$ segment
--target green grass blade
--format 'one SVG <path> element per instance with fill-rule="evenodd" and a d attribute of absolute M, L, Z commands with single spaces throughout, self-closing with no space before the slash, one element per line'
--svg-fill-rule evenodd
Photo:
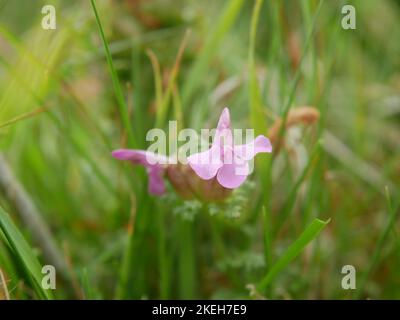
<path fill-rule="evenodd" d="M 9 215 L 0 208 L 0 229 L 4 234 L 10 246 L 23 267 L 29 280 L 30 281 L 35 292 L 41 299 L 52 299 L 53 297 L 51 291 L 43 289 L 41 285 L 42 278 L 43 276 L 41 272 L 42 267 L 35 255 L 33 254 L 33 250 L 26 241 L 23 236 L 19 231 L 10 218 Z"/>
<path fill-rule="evenodd" d="M 158 224 L 158 256 L 159 266 L 160 288 L 160 299 L 168 299 L 170 294 L 170 287 L 169 264 L 169 256 L 167 252 L 167 242 L 166 231 L 165 214 L 160 206 L 158 206 L 158 217 L 156 217 Z"/>
<path fill-rule="evenodd" d="M 114 66 L 110 50 L 107 42 L 95 3 L 95 0 L 91 0 L 92 7 L 95 15 L 99 30 L 106 54 L 106 57 L 112 79 L 112 81 L 120 113 L 124 127 L 128 135 L 128 139 L 131 146 L 136 146 L 136 144 L 131 125 L 130 125 L 128 108 L 124 97 L 118 77 L 116 70 Z"/>
<path fill-rule="evenodd" d="M 328 224 L 330 220 L 324 221 L 318 219 L 314 219 L 314 220 L 299 237 L 286 251 L 272 267 L 266 275 L 259 284 L 258 287 L 259 291 L 264 291 L 267 287 L 282 270 L 289 265 L 289 263 L 297 257 L 312 240 L 316 238 L 323 228 Z"/>
<path fill-rule="evenodd" d="M 276 226 L 274 231 L 274 235 L 276 235 L 286 220 L 290 215 L 295 205 L 297 197 L 299 193 L 300 188 L 315 162 L 320 154 L 321 148 L 321 143 L 319 140 L 313 150 L 306 166 L 296 182 L 290 191 L 287 199 L 283 208 L 281 212 L 279 221 Z"/>
<path fill-rule="evenodd" d="M 267 131 L 267 123 L 262 100 L 259 84 L 257 79 L 255 57 L 255 49 L 256 43 L 257 27 L 262 6 L 264 0 L 257 0 L 254 5 L 250 25 L 250 36 L 249 34 L 250 41 L 248 53 L 248 65 L 249 81 L 248 86 L 249 108 L 251 126 L 254 128 L 256 135 L 263 134 L 265 135 Z M 266 194 L 268 194 L 270 190 L 271 180 L 271 159 L 264 155 L 257 158 L 255 163 L 259 173 L 262 189 L 267 191 L 260 195 L 260 203 L 268 207 L 268 204 L 263 202 L 266 200 Z M 254 212 L 258 213 L 259 209 Z"/>
<path fill-rule="evenodd" d="M 160 65 L 158 61 L 157 57 L 153 51 L 149 49 L 145 51 L 150 60 L 153 70 L 156 99 L 156 103 L 157 107 L 160 107 L 162 103 L 162 98 L 163 94 L 162 89 L 162 78 Z"/>
<path fill-rule="evenodd" d="M 188 102 L 199 84 L 203 81 L 205 73 L 208 71 L 207 66 L 212 56 L 215 52 L 229 30 L 235 21 L 241 10 L 244 2 L 244 0 L 233 0 L 228 2 L 214 30 L 206 41 L 204 46 L 188 75 L 185 82 L 182 93 L 182 103 L 184 108 L 187 108 Z"/>
<path fill-rule="evenodd" d="M 84 294 L 84 299 L 87 300 L 93 300 L 94 298 L 94 293 L 91 285 L 90 282 L 87 268 L 85 268 L 82 270 L 81 279 L 82 287 Z"/>
<path fill-rule="evenodd" d="M 156 127 L 160 128 L 164 125 L 168 111 L 171 98 L 172 94 L 173 94 L 173 90 L 176 86 L 176 82 L 181 62 L 185 48 L 187 44 L 188 38 L 190 34 L 190 30 L 187 30 L 180 45 L 173 67 L 170 74 L 165 92 L 162 97 L 161 101 L 159 105 L 157 105 L 156 122 Z"/>
<path fill-rule="evenodd" d="M 196 272 L 196 254 L 194 250 L 195 245 L 194 232 L 194 226 L 192 221 L 187 221 L 182 219 L 178 222 L 179 224 L 180 245 L 179 266 L 179 288 L 180 298 L 185 299 L 196 299 L 196 279 L 197 281 Z"/>
<path fill-rule="evenodd" d="M 256 74 L 255 57 L 255 48 L 257 28 L 260 13 L 263 2 L 263 0 L 256 0 L 254 7 L 251 21 L 250 36 L 250 41 L 248 62 L 249 68 L 249 91 L 250 113 L 252 126 L 257 134 L 265 134 L 267 131 L 266 118 L 264 114 L 262 104 L 260 90 L 258 83 Z"/>
<path fill-rule="evenodd" d="M 131 275 L 133 269 L 135 265 L 135 231 L 136 217 L 136 213 L 135 209 L 132 209 L 130 219 L 126 240 L 127 241 L 126 245 L 122 259 L 121 264 L 119 275 L 119 280 L 116 289 L 116 294 L 115 292 L 116 299 L 124 299 L 128 297 L 127 287 L 131 281 L 132 276 Z"/>
<path fill-rule="evenodd" d="M 391 231 L 395 225 L 396 220 L 399 212 L 398 208 L 395 209 L 393 206 L 389 190 L 389 188 L 386 188 L 387 208 L 389 215 L 386 225 L 379 237 L 374 253 L 371 259 L 366 272 L 362 276 L 359 287 L 357 291 L 356 298 L 359 299 L 363 293 L 367 282 L 368 278 L 378 263 L 380 259 L 382 250 L 385 243 Z"/>
<path fill-rule="evenodd" d="M 316 9 L 316 11 L 312 21 L 308 35 L 306 39 L 303 51 L 300 60 L 299 65 L 295 73 L 286 102 L 284 105 L 282 119 L 282 125 L 279 134 L 279 139 L 282 139 L 285 133 L 286 123 L 289 112 L 293 101 L 295 97 L 296 90 L 301 77 L 301 66 L 302 66 L 316 30 L 317 17 L 318 18 L 324 1 L 320 0 Z"/>
<path fill-rule="evenodd" d="M 263 206 L 262 211 L 263 215 L 264 233 L 264 258 L 267 269 L 268 271 L 271 266 L 273 258 L 272 257 L 272 242 L 271 221 L 271 216 L 270 211 Z"/>

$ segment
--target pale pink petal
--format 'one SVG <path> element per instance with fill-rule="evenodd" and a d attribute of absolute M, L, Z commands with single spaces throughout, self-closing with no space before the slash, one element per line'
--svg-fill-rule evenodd
<path fill-rule="evenodd" d="M 256 154 L 261 153 L 268 153 L 272 152 L 272 146 L 269 140 L 269 139 L 262 135 L 258 135 L 252 142 L 246 144 L 234 146 L 234 154 L 239 157 L 246 160 L 250 160 L 254 158 Z"/>
<path fill-rule="evenodd" d="M 230 113 L 228 108 L 225 107 L 222 112 L 219 118 L 217 129 L 218 130 L 230 129 L 231 127 Z"/>
<path fill-rule="evenodd" d="M 194 154 L 188 157 L 187 159 L 190 166 L 195 172 L 199 177 L 205 180 L 208 180 L 216 176 L 218 170 L 222 165 L 221 155 L 220 150 L 218 146 L 212 146 L 209 150 L 199 153 Z"/>
<path fill-rule="evenodd" d="M 229 145 L 232 146 L 233 144 L 233 138 L 231 128 L 231 123 L 229 110 L 228 108 L 224 108 L 220 116 L 216 130 L 216 133 L 214 137 L 213 144 L 221 147 L 225 145 Z"/>
<path fill-rule="evenodd" d="M 224 187 L 230 189 L 234 189 L 240 187 L 246 179 L 249 173 L 249 167 L 246 161 L 236 161 L 231 164 L 225 164 L 218 170 L 217 177 L 217 181 Z"/>

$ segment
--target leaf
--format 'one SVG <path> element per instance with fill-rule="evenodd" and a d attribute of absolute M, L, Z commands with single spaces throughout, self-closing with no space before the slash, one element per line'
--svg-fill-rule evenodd
<path fill-rule="evenodd" d="M 43 276 L 41 272 L 42 267 L 35 255 L 33 254 L 33 250 L 26 241 L 23 236 L 19 231 L 12 221 L 9 216 L 4 210 L 0 208 L 0 228 L 3 232 L 10 246 L 14 252 L 17 258 L 20 262 L 24 268 L 27 277 L 31 283 L 33 288 L 37 294 L 41 299 L 52 299 L 53 297 L 50 291 L 43 289 L 41 285 L 42 278 Z"/>
<path fill-rule="evenodd" d="M 314 219 L 312 223 L 305 229 L 298 239 L 294 242 L 271 268 L 267 275 L 263 278 L 258 287 L 260 291 L 264 290 L 272 281 L 284 268 L 288 266 L 291 261 L 293 260 L 303 251 L 307 244 L 317 237 L 320 232 L 331 220 L 323 221 L 318 219 Z"/>

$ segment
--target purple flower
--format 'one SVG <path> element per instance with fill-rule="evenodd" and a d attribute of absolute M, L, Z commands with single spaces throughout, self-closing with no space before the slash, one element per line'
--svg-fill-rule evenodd
<path fill-rule="evenodd" d="M 188 157 L 188 162 L 190 166 L 199 177 L 205 180 L 216 178 L 220 185 L 226 188 L 231 189 L 238 188 L 246 179 L 250 172 L 249 161 L 253 159 L 255 155 L 261 152 L 272 152 L 272 147 L 269 139 L 262 135 L 257 136 L 252 142 L 241 145 L 234 145 L 231 127 L 230 114 L 228 108 L 224 108 L 219 120 L 213 142 L 209 150 L 199 153 L 194 154 Z"/>
<path fill-rule="evenodd" d="M 166 190 L 163 178 L 168 162 L 168 158 L 164 156 L 155 154 L 147 151 L 141 150 L 120 149 L 112 152 L 112 156 L 120 160 L 127 160 L 135 164 L 143 165 L 146 169 L 149 177 L 149 185 L 148 187 L 149 193 L 156 195 L 160 195 L 164 194 Z"/>
<path fill-rule="evenodd" d="M 184 164 L 173 164 L 169 157 L 144 150 L 118 149 L 112 152 L 113 157 L 122 160 L 127 160 L 134 164 L 141 165 L 146 168 L 149 178 L 149 184 L 148 189 L 150 193 L 158 196 L 162 195 L 166 192 L 166 188 L 164 178 L 168 179 L 175 191 L 185 199 L 190 199 L 197 198 L 203 201 L 212 201 L 217 202 L 225 200 L 230 194 L 233 189 L 239 187 L 246 179 L 250 172 L 249 161 L 253 159 L 257 153 L 264 152 L 272 152 L 272 147 L 270 141 L 264 136 L 260 135 L 251 142 L 243 145 L 234 145 L 232 133 L 230 126 L 230 119 L 229 110 L 225 108 L 220 117 L 212 145 L 210 149 L 204 152 L 194 154 L 188 157 L 188 165 Z"/>

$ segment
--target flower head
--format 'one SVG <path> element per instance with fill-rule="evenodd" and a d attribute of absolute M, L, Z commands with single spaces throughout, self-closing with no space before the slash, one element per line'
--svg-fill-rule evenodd
<path fill-rule="evenodd" d="M 190 199 L 197 198 L 203 201 L 210 201 L 217 202 L 225 200 L 230 194 L 233 189 L 239 187 L 246 179 L 250 173 L 249 164 L 248 162 L 253 159 L 256 154 L 262 152 L 271 152 L 272 148 L 270 142 L 266 137 L 261 135 L 255 138 L 252 142 L 242 145 L 234 145 L 232 133 L 230 126 L 230 119 L 229 110 L 225 108 L 220 117 L 213 143 L 210 149 L 204 152 L 194 154 L 188 157 L 188 164 L 173 163 L 169 157 L 144 150 L 120 149 L 112 152 L 112 156 L 120 160 L 125 160 L 129 161 L 133 164 L 141 165 L 146 168 L 149 178 L 149 193 L 160 196 L 166 192 L 166 188 L 164 178 L 168 179 L 172 186 L 181 197 L 185 199 Z"/>
<path fill-rule="evenodd" d="M 209 150 L 199 153 L 194 154 L 188 157 L 188 162 L 190 166 L 199 177 L 205 180 L 216 178 L 220 185 L 231 190 L 238 187 L 248 178 L 246 177 L 250 174 L 249 161 L 253 159 L 257 153 L 265 152 L 272 152 L 272 147 L 269 139 L 262 135 L 257 136 L 252 142 L 241 145 L 234 145 L 231 127 L 230 114 L 228 108 L 224 108 L 219 120 L 213 142 Z"/>

